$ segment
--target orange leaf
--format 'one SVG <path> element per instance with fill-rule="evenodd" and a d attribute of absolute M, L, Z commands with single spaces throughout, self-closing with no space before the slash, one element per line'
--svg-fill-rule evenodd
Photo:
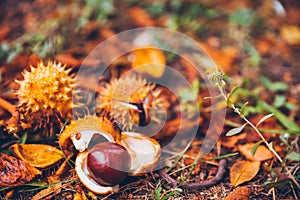
<path fill-rule="evenodd" d="M 69 66 L 80 66 L 82 62 L 78 59 L 74 58 L 73 55 L 69 54 L 70 53 L 66 53 L 64 54 L 60 54 L 55 57 L 55 59 L 59 62 L 67 64 Z"/>
<path fill-rule="evenodd" d="M 56 163 L 64 157 L 62 151 L 61 151 L 56 148 L 49 145 L 37 144 L 15 144 L 11 146 L 11 147 L 16 156 L 22 160 L 33 166 L 41 168 L 45 168 L 50 166 Z"/>
<path fill-rule="evenodd" d="M 81 193 L 77 192 L 76 192 L 74 196 L 73 200 L 87 200 L 87 198 L 84 192 Z"/>
<path fill-rule="evenodd" d="M 128 9 L 127 12 L 128 15 L 134 23 L 135 25 L 143 27 L 152 26 L 150 27 L 155 26 L 155 22 L 151 17 L 146 11 L 139 7 L 132 7 Z"/>
<path fill-rule="evenodd" d="M 255 144 L 256 143 L 248 143 L 243 145 L 238 145 L 238 149 L 241 153 L 242 154 L 249 160 L 256 161 L 262 161 L 267 160 L 272 158 L 273 156 L 272 152 L 264 146 L 263 145 L 259 145 L 253 157 L 251 150 Z"/>
<path fill-rule="evenodd" d="M 236 148 L 236 143 L 240 140 L 245 139 L 247 135 L 247 133 L 242 133 L 240 134 L 228 137 L 222 138 L 221 143 L 222 146 L 229 148 Z"/>
<path fill-rule="evenodd" d="M 243 161 L 237 161 L 230 169 L 230 181 L 232 186 L 235 187 L 254 178 L 258 172 L 260 168 L 260 161 L 245 161 L 241 160 Z"/>
<path fill-rule="evenodd" d="M 10 156 L 6 154 L 0 153 L 0 175 L 1 173 L 0 180 L 0 186 L 2 187 L 11 186 L 15 186 L 20 185 L 32 180 L 36 175 L 41 174 L 41 172 L 23 161 L 11 156 Z"/>
<path fill-rule="evenodd" d="M 226 197 L 225 196 L 225 200 L 248 200 L 250 196 L 251 190 L 251 189 L 245 186 L 241 186 L 243 187 L 239 187 Z"/>
<path fill-rule="evenodd" d="M 228 47 L 221 50 L 214 48 L 203 42 L 198 40 L 198 42 L 201 46 L 214 61 L 215 62 L 217 66 L 221 67 L 225 72 L 230 72 L 234 63 L 234 62 L 238 55 L 238 51 L 236 48 L 232 47 Z"/>
<path fill-rule="evenodd" d="M 161 77 L 164 72 L 165 68 L 166 60 L 164 55 L 162 51 L 153 47 L 149 46 L 148 48 L 147 46 L 133 51 L 129 59 L 131 59 L 132 65 L 132 66 L 135 70 L 136 71 L 142 73 L 147 73 L 153 77 L 157 78 Z"/>

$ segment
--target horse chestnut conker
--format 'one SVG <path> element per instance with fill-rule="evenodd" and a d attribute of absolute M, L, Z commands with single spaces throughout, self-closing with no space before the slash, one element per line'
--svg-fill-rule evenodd
<path fill-rule="evenodd" d="M 116 143 L 107 142 L 103 142 L 96 145 L 92 148 L 88 154 L 87 159 L 87 168 L 91 177 L 99 184 L 105 186 L 113 186 L 118 184 L 124 180 L 127 176 L 127 172 L 130 170 L 131 160 L 130 156 L 126 149 L 122 146 Z"/>

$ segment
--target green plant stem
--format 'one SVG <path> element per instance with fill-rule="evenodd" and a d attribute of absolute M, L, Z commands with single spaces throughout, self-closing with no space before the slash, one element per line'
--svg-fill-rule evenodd
<path fill-rule="evenodd" d="M 245 116 L 241 115 L 241 113 L 237 107 L 232 103 L 231 102 L 231 107 L 235 113 L 237 113 L 246 123 L 252 127 L 262 140 L 266 145 L 268 148 L 275 156 L 279 161 L 282 165 L 283 164 L 283 160 L 282 159 L 279 155 L 275 150 L 275 149 L 270 147 L 270 145 L 267 140 L 266 140 L 262 134 L 254 124 L 248 120 Z M 286 167 L 287 166 L 283 166 L 284 168 L 287 172 L 291 179 L 298 188 L 300 189 L 300 184 L 296 181 L 294 177 L 291 173 Z M 218 83 L 218 88 L 221 94 L 226 101 L 227 102 L 229 102 L 229 100 L 224 91 L 221 85 L 219 84 Z"/>

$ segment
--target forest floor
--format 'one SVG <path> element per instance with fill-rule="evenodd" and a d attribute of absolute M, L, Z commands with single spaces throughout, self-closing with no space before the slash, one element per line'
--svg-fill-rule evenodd
<path fill-rule="evenodd" d="M 299 181 L 300 177 L 300 77 L 300 4 L 298 0 L 284 1 L 231 1 L 227 0 L 211 1 L 148 0 L 144 1 L 129 0 L 123 1 L 107 0 L 103 1 L 89 0 L 83 1 L 37 0 L 31 1 L 3 0 L 0 4 L 0 149 L 1 156 L 0 168 L 2 179 L 0 177 L 0 199 L 162 199 L 300 199 Z M 53 60 L 67 65 L 71 77 L 75 77 L 83 64 L 87 66 L 91 76 L 85 78 L 81 89 L 88 110 L 94 102 L 88 98 L 93 98 L 101 92 L 101 88 L 113 79 L 118 79 L 133 68 L 132 54 L 142 63 L 152 62 L 165 64 L 180 73 L 190 84 L 197 96 L 195 100 L 186 88 L 178 83 L 173 86 L 178 94 L 158 84 L 155 89 L 160 90 L 167 114 L 166 121 L 159 130 L 153 126 L 148 129 L 157 134 L 147 134 L 161 144 L 164 168 L 138 176 L 129 176 L 120 183 L 120 190 L 114 194 L 97 195 L 86 188 L 79 179 L 74 170 L 74 162 L 78 151 L 71 149 L 69 166 L 53 182 L 53 178 L 65 163 L 64 159 L 41 161 L 44 165 L 49 162 L 50 167 L 35 167 L 30 164 L 13 164 L 13 158 L 22 159 L 15 149 L 20 150 L 18 144 L 28 148 L 27 144 L 49 145 L 58 149 L 62 148 L 57 135 L 76 118 L 62 115 L 63 111 L 44 113 L 28 116 L 21 105 L 21 99 L 36 95 L 34 87 L 32 91 L 24 91 L 16 81 L 25 79 L 26 70 L 32 72 L 30 65 L 36 67 L 40 61 L 47 63 Z M 96 47 L 104 41 L 121 32 L 146 27 L 159 27 L 177 31 L 191 38 L 202 47 L 203 52 L 207 53 L 202 60 L 211 57 L 219 69 L 208 73 L 214 84 L 218 86 L 216 96 L 225 91 L 224 96 L 218 96 L 219 103 L 217 107 L 212 106 L 213 99 L 207 99 L 211 88 L 184 57 L 173 52 L 150 50 L 123 53 L 124 46 L 116 41 L 106 48 L 105 55 L 116 54 L 119 58 L 110 63 L 102 77 L 96 77 L 98 87 L 89 84 L 102 61 L 102 57 L 85 60 Z M 174 138 L 180 128 L 187 133 L 196 128 L 197 132 L 192 141 L 182 139 L 180 145 L 184 146 L 184 152 L 165 150 L 163 147 Z M 136 74 L 142 74 L 150 80 L 162 80 L 168 78 L 168 74 L 163 70 L 154 68 L 147 71 L 134 69 Z M 218 128 L 218 121 L 213 123 L 216 133 L 209 131 L 213 109 L 225 109 L 224 126 Z M 206 137 L 217 141 L 211 151 L 203 156 L 200 150 Z M 185 183 L 195 183 L 205 185 L 194 188 L 184 187 Z M 181 119 L 180 109 L 184 110 L 192 120 Z M 92 109 L 88 113 L 100 114 Z M 63 110 L 64 105 L 55 105 Z M 214 182 L 206 185 L 208 179 Z M 36 91 L 44 92 L 43 88 Z M 160 36 L 168 40 L 167 36 Z"/>

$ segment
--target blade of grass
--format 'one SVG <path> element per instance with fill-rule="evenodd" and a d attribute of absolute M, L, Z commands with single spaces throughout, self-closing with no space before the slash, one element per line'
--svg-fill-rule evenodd
<path fill-rule="evenodd" d="M 258 105 L 262 107 L 265 110 L 269 112 L 274 113 L 275 117 L 280 121 L 285 128 L 295 131 L 299 131 L 299 135 L 300 133 L 300 126 L 299 126 L 294 122 L 291 120 L 284 114 L 280 111 L 274 107 L 266 103 L 267 102 L 258 101 Z"/>
<path fill-rule="evenodd" d="M 166 171 L 166 173 L 170 172 L 170 170 L 171 170 L 176 166 L 179 161 L 183 156 L 190 146 L 192 142 L 193 141 L 189 142 L 187 146 L 185 148 L 176 159 L 173 163 L 172 166 L 169 167 Z"/>

